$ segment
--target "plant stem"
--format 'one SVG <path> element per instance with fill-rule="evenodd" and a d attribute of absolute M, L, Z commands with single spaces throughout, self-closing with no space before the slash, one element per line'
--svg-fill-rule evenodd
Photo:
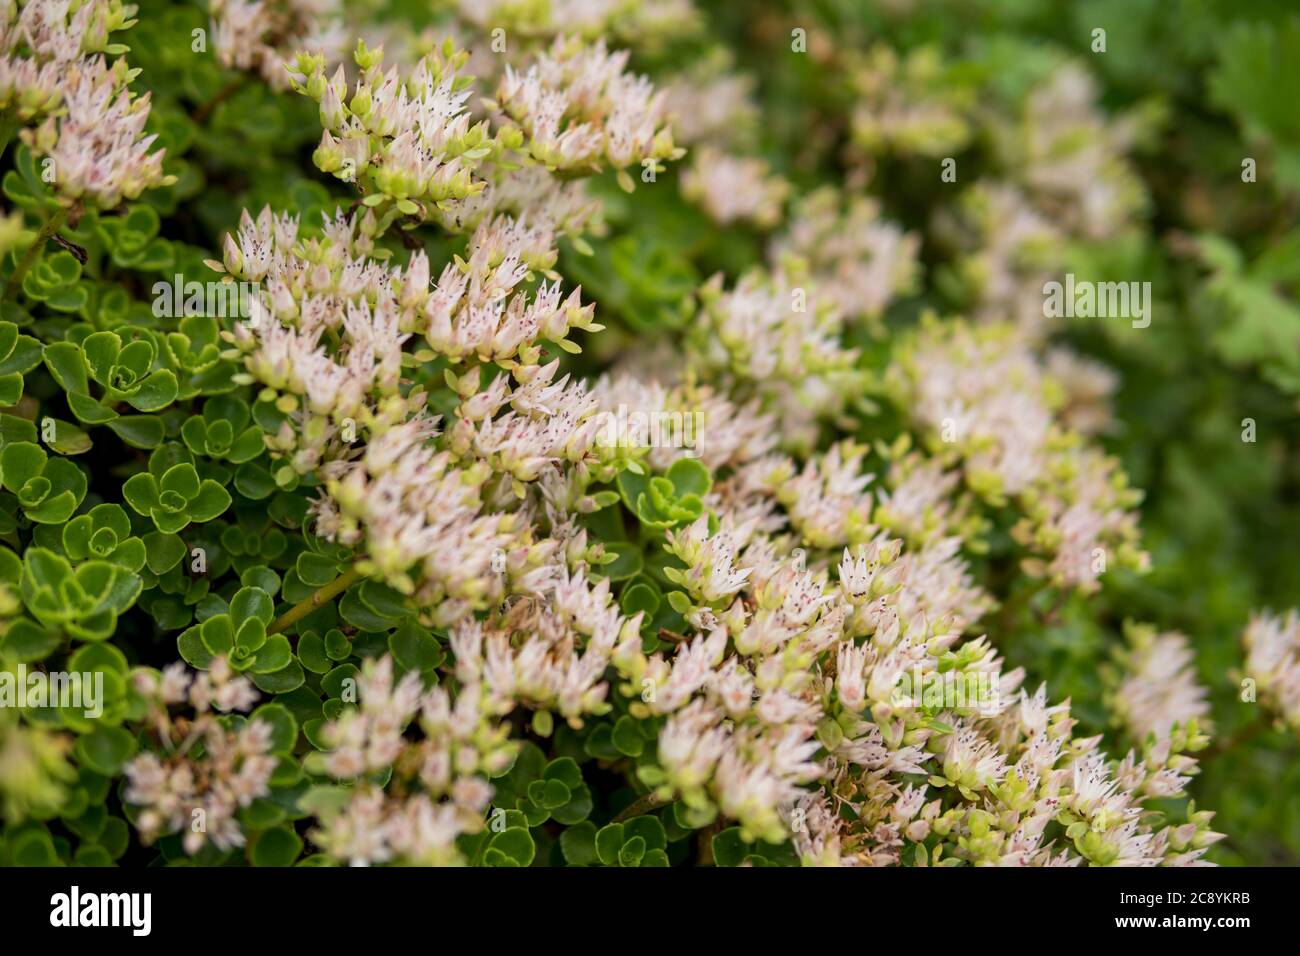
<path fill-rule="evenodd" d="M 23 279 L 47 241 L 56 234 L 66 221 L 68 216 L 68 209 L 61 206 L 44 222 L 35 239 L 16 266 L 8 281 L 5 291 L 4 299 L 14 299 Z"/>
<path fill-rule="evenodd" d="M 83 265 L 87 262 L 88 254 L 84 248 L 76 244 L 56 233 L 51 238 L 54 242 L 69 252 Z"/>
<path fill-rule="evenodd" d="M 612 818 L 611 823 L 619 823 L 625 820 L 648 813 L 664 805 L 665 801 L 659 799 L 656 795 L 656 791 L 652 790 L 635 800 Z"/>
<path fill-rule="evenodd" d="M 355 564 L 334 580 L 319 589 L 309 597 L 300 602 L 276 619 L 267 630 L 268 635 L 278 633 L 290 627 L 325 603 L 338 595 L 363 577 Z"/>
<path fill-rule="evenodd" d="M 712 847 L 712 838 L 718 831 L 717 823 L 697 831 L 697 866 L 712 866 L 716 865 Z"/>

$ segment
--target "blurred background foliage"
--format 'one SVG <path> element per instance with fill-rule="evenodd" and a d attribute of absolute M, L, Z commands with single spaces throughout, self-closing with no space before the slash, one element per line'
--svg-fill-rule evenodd
<path fill-rule="evenodd" d="M 1098 596 L 1074 599 L 1042 625 L 1034 618 L 1014 633 L 992 633 L 1012 663 L 1027 666 L 1031 688 L 1044 678 L 1086 720 L 1103 714 L 1102 663 L 1126 619 L 1146 620 L 1191 636 L 1220 737 L 1242 742 L 1208 758 L 1192 792 L 1229 837 L 1210 854 L 1218 863 L 1267 865 L 1300 863 L 1300 766 L 1295 740 L 1284 732 L 1256 731 L 1254 704 L 1239 702 L 1239 636 L 1252 608 L 1286 609 L 1300 597 L 1300 432 L 1300 317 L 1294 296 L 1300 272 L 1296 203 L 1300 187 L 1300 18 L 1293 3 L 1261 0 L 1085 0 L 1067 5 L 1045 0 L 1011 0 L 994 4 L 948 0 L 872 3 L 729 3 L 715 8 L 714 29 L 758 80 L 767 159 L 805 188 L 839 174 L 834 147 L 805 163 L 801 146 L 825 134 L 825 117 L 844 110 L 813 57 L 794 60 L 808 69 L 765 69 L 792 24 L 818 24 L 834 46 L 886 44 L 902 51 L 932 45 L 941 49 L 949 83 L 972 85 L 980 99 L 1017 98 L 1059 58 L 1078 59 L 1099 80 L 1102 106 L 1113 114 L 1136 109 L 1158 117 L 1157 131 L 1134 157 L 1150 199 L 1145 228 L 1117 242 L 1071 248 L 1067 269 L 1081 278 L 1150 280 L 1156 301 L 1149 329 L 1105 319 L 1068 319 L 1061 338 L 1120 373 L 1112 432 L 1105 441 L 1145 493 L 1142 524 L 1153 567 L 1147 576 L 1115 575 Z M 937 187 L 933 159 L 884 159 L 874 178 L 899 188 L 868 189 L 883 200 L 885 215 L 921 232 L 952 195 Z M 946 309 L 953 304 L 926 295 L 892 307 L 889 322 L 908 323 L 921 304 Z M 961 172 L 980 168 L 986 144 L 974 142 L 955 156 Z M 1092 30 L 1106 29 L 1106 52 L 1092 53 Z M 1256 160 L 1257 182 L 1242 182 L 1242 161 Z M 921 254 L 929 267 L 939 265 L 936 250 L 926 241 Z M 1247 418 L 1253 420 L 1255 442 L 1242 440 Z"/>

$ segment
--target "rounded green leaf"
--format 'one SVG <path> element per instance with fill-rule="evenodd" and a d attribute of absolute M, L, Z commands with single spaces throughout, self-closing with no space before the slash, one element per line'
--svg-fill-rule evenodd
<path fill-rule="evenodd" d="M 270 725 L 272 730 L 271 741 L 271 752 L 286 755 L 291 753 L 297 741 L 298 727 L 297 722 L 286 706 L 278 703 L 269 703 L 259 707 L 249 715 L 250 721 L 260 720 Z"/>
<path fill-rule="evenodd" d="M 225 512 L 232 502 L 230 494 L 218 483 L 210 479 L 204 479 L 196 495 L 189 500 L 188 507 L 190 518 L 197 522 L 207 522 Z"/>
<path fill-rule="evenodd" d="M 598 862 L 596 847 L 596 827 L 588 820 L 563 830 L 560 839 L 561 849 L 565 859 L 569 864 L 584 866 Z"/>
<path fill-rule="evenodd" d="M 96 772 L 108 776 L 113 776 L 119 773 L 123 764 L 136 753 L 136 741 L 130 732 L 120 727 L 100 726 L 91 732 L 78 737 L 75 749 L 79 762 Z"/>
<path fill-rule="evenodd" d="M 521 827 L 511 827 L 493 835 L 488 844 L 488 852 L 495 851 L 513 862 L 515 866 L 525 867 L 531 864 L 536 851 L 536 846 L 528 830 Z"/>
<path fill-rule="evenodd" d="M 304 848 L 303 841 L 294 830 L 286 826 L 278 826 L 256 833 L 248 843 L 247 857 L 251 865 L 259 867 L 284 867 L 292 865 Z"/>

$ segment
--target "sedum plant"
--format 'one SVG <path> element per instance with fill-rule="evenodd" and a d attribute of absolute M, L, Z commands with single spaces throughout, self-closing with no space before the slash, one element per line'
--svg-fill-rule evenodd
<path fill-rule="evenodd" d="M 6 166 L 0 244 L 0 676 L 72 674 L 61 697 L 0 697 L 0 862 L 16 865 L 1066 865 L 1205 865 L 1227 829 L 1192 799 L 1220 717 L 1197 667 L 1197 637 L 1135 597 L 1178 542 L 1144 543 L 1140 493 L 1111 445 L 1118 375 L 1073 347 L 1040 305 L 1043 280 L 1140 230 L 1149 197 L 1134 156 L 1161 110 L 1106 113 L 1088 70 L 1067 56 L 1033 57 L 1031 75 L 991 80 L 1001 49 L 902 48 L 809 19 L 776 46 L 825 136 L 764 128 L 786 108 L 760 97 L 720 24 L 686 2 L 444 5 L 437 15 L 401 3 L 0 1 L 0 125 Z M 1243 616 L 1238 666 L 1266 734 L 1298 726 L 1296 613 Z M 978 151 L 972 170 L 917 212 L 909 192 L 916 169 Z M 1242 261 L 1206 238 L 1210 291 L 1241 303 Z M 1043 666 L 1073 626 L 1097 684 L 1073 699 L 1078 664 Z"/>

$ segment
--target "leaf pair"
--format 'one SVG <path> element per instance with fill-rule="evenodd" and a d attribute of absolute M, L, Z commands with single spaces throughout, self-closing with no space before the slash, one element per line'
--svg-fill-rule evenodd
<path fill-rule="evenodd" d="M 131 606 L 140 594 L 142 583 L 139 576 L 107 561 L 87 561 L 75 567 L 65 558 L 45 548 L 31 547 L 25 553 L 20 588 L 25 606 L 47 628 L 64 631 L 83 640 L 94 641 L 108 638 L 115 629 L 118 615 Z"/>

